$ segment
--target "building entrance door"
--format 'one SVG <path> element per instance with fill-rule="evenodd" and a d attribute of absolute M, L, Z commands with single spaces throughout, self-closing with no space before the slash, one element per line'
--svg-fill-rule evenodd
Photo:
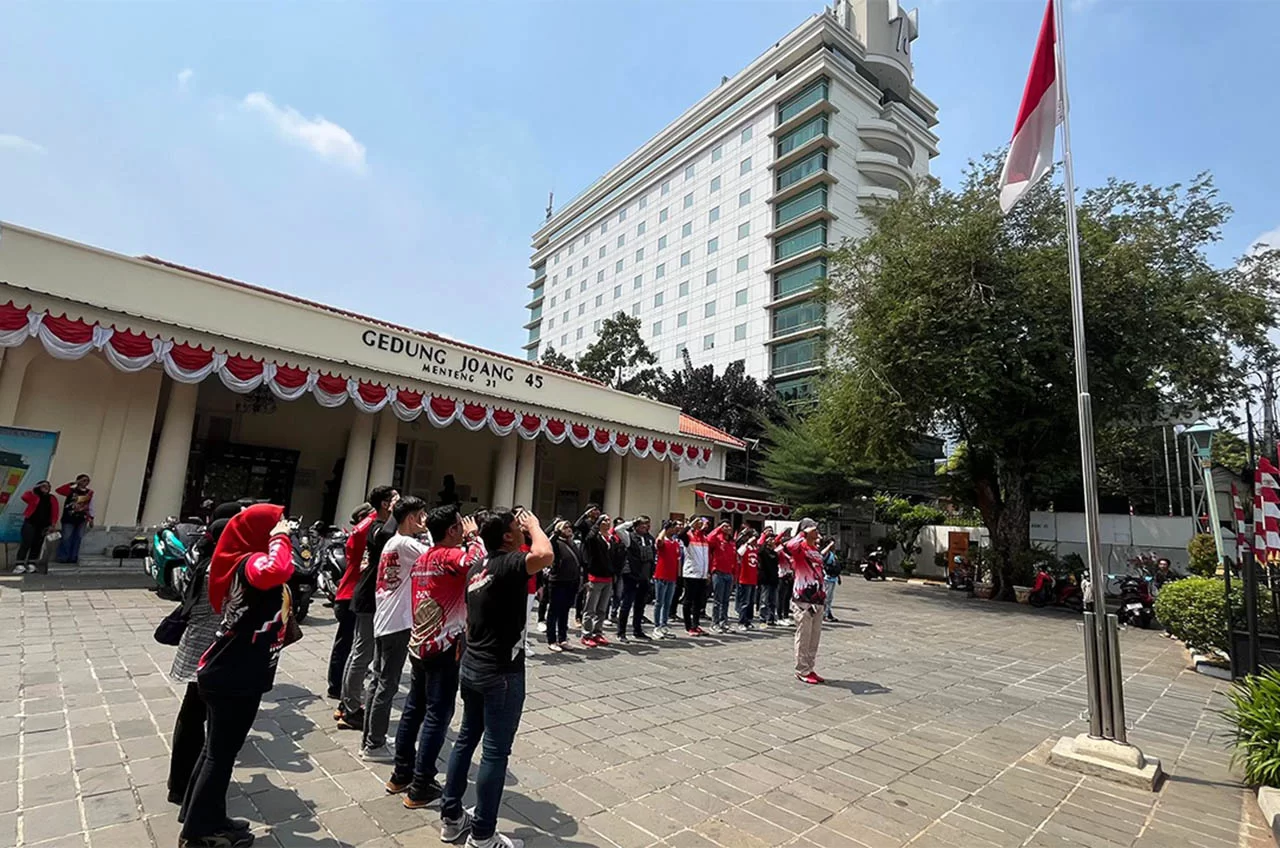
<path fill-rule="evenodd" d="M 299 456 L 298 451 L 231 443 L 195 442 L 188 463 L 187 485 L 183 505 L 183 516 L 197 515 L 205 499 L 218 504 L 246 497 L 284 505 L 288 513 Z"/>

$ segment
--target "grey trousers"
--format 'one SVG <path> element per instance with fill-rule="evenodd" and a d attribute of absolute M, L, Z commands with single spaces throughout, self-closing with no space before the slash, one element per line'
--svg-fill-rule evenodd
<path fill-rule="evenodd" d="M 408 656 L 411 631 L 405 630 L 376 638 L 370 685 L 366 699 L 366 707 L 362 745 L 366 749 L 376 749 L 385 746 L 393 700 L 398 693 L 402 675 Z"/>
<path fill-rule="evenodd" d="M 611 601 L 613 586 L 612 582 L 588 582 L 587 595 L 583 613 L 583 636 L 598 636 L 603 634 L 603 629 Z"/>
<path fill-rule="evenodd" d="M 374 637 L 373 614 L 356 613 L 353 643 L 344 671 L 343 677 L 341 705 L 344 711 L 348 713 L 356 712 L 363 706 L 366 687 L 366 678 L 374 652 Z"/>

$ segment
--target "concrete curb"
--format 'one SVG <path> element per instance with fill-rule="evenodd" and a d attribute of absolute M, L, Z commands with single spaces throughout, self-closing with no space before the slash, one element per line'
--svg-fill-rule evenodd
<path fill-rule="evenodd" d="M 1280 789 L 1268 787 L 1260 787 L 1257 792 L 1257 802 L 1265 820 L 1271 829 L 1274 841 L 1280 847 Z"/>
<path fill-rule="evenodd" d="M 1230 681 L 1232 678 L 1230 668 L 1221 666 L 1221 659 L 1197 653 L 1193 653 L 1192 660 L 1194 670 L 1200 674 L 1218 679 Z"/>

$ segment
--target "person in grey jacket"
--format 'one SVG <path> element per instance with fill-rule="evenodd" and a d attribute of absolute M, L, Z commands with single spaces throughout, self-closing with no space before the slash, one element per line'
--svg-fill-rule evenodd
<path fill-rule="evenodd" d="M 642 630 L 644 611 L 656 562 L 656 543 L 650 534 L 651 522 L 648 516 L 642 515 L 615 528 L 627 551 L 621 574 L 622 588 L 618 617 L 618 639 L 623 642 L 627 641 L 626 629 L 628 617 L 632 618 L 632 632 L 634 638 L 648 641 L 651 637 Z"/>

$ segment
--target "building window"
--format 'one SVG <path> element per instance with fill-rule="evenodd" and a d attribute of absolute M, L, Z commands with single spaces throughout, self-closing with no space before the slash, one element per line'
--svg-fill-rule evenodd
<path fill-rule="evenodd" d="M 711 161 L 714 162 L 721 160 L 723 153 L 723 149 L 722 145 L 718 145 L 711 150 Z"/>
<path fill-rule="evenodd" d="M 825 209 L 827 205 L 827 187 L 823 185 L 818 185 L 802 193 L 779 205 L 775 209 L 775 225 L 780 226 L 798 218 L 817 209 Z"/>
<path fill-rule="evenodd" d="M 752 126 L 747 126 L 742 130 L 741 135 L 741 143 L 745 143 L 744 144 L 752 139 Z"/>
<path fill-rule="evenodd" d="M 625 221 L 627 216 L 627 210 L 624 206 L 624 208 L 620 209 L 618 213 L 618 219 L 619 223 Z"/>
<path fill-rule="evenodd" d="M 802 112 L 811 105 L 828 99 L 828 82 L 827 78 L 821 78 L 811 84 L 801 92 L 780 104 L 778 108 L 778 124 L 784 123 Z"/>
<path fill-rule="evenodd" d="M 563 293 L 562 299 L 566 302 L 570 299 L 572 293 L 572 289 L 566 289 Z"/>
<path fill-rule="evenodd" d="M 561 259 L 561 255 L 562 254 L 558 253 L 554 256 L 553 264 L 559 265 L 558 264 L 560 263 Z"/>
<path fill-rule="evenodd" d="M 750 234 L 750 222 L 745 222 L 740 224 L 737 230 L 737 236 L 739 240 L 746 239 Z"/>
<path fill-rule="evenodd" d="M 578 308 L 578 315 L 582 317 L 585 313 L 586 303 L 581 303 Z"/>
<path fill-rule="evenodd" d="M 613 296 L 615 300 L 620 298 L 622 294 L 622 285 L 615 285 L 613 292 Z"/>
<path fill-rule="evenodd" d="M 735 292 L 735 306 L 738 307 L 746 306 L 748 302 L 748 289 L 743 288 Z"/>
<path fill-rule="evenodd" d="M 821 221 L 805 227 L 785 237 L 776 240 L 774 249 L 775 255 L 775 261 L 780 261 L 808 250 L 825 244 L 827 232 L 825 223 Z"/>
<path fill-rule="evenodd" d="M 600 308 L 603 304 L 603 294 L 601 294 L 596 296 L 595 301 L 595 306 Z"/>
<path fill-rule="evenodd" d="M 656 266 L 655 271 L 655 279 L 660 279 L 665 277 L 665 263 L 661 263 Z"/>
<path fill-rule="evenodd" d="M 615 262 L 615 273 L 622 273 L 624 266 L 624 260 L 620 259 Z"/>
<path fill-rule="evenodd" d="M 694 203 L 694 197 L 692 193 L 685 195 L 683 202 L 683 208 L 688 209 L 692 207 Z"/>
<path fill-rule="evenodd" d="M 571 242 L 568 247 L 568 255 L 571 256 L 574 254 L 576 246 L 576 242 Z"/>
<path fill-rule="evenodd" d="M 626 238 L 625 234 L 620 234 L 617 238 L 616 245 L 619 249 L 625 245 Z"/>
<path fill-rule="evenodd" d="M 638 209 L 642 210 L 647 208 L 647 196 L 641 196 L 638 201 Z"/>
<path fill-rule="evenodd" d="M 819 349 L 817 340 L 813 338 L 807 338 L 775 346 L 771 355 L 771 373 L 776 375 L 788 373 L 818 364 Z"/>
<path fill-rule="evenodd" d="M 562 324 L 568 323 L 570 314 L 567 310 L 562 313 L 561 320 Z"/>
<path fill-rule="evenodd" d="M 600 225 L 600 232 L 602 235 L 607 232 L 608 225 L 607 221 L 602 221 Z"/>
<path fill-rule="evenodd" d="M 587 283 L 585 280 L 580 283 L 579 291 L 584 293 L 587 289 Z"/>
<path fill-rule="evenodd" d="M 583 328 L 578 328 L 576 331 L 576 340 L 582 340 L 584 332 Z"/>
<path fill-rule="evenodd" d="M 635 256 L 635 261 L 638 263 L 644 260 L 644 247 L 637 249 Z"/>
<path fill-rule="evenodd" d="M 807 403 L 813 399 L 812 386 L 812 379 L 808 377 L 804 377 L 796 379 L 774 382 L 774 388 L 778 398 L 785 404 L 792 405 L 802 403 Z"/>
<path fill-rule="evenodd" d="M 716 176 L 711 180 L 710 187 L 710 192 L 713 193 L 719 191 L 721 187 L 721 176 Z"/>
<path fill-rule="evenodd" d="M 718 251 L 718 237 L 710 239 L 707 243 L 707 251 L 708 255 L 712 254 Z"/>
<path fill-rule="evenodd" d="M 750 156 L 740 162 L 740 175 L 744 175 L 748 173 L 752 170 L 752 160 Z"/>
<path fill-rule="evenodd" d="M 678 297 L 682 298 L 687 296 L 689 293 L 689 281 L 683 281 L 678 286 Z"/>
<path fill-rule="evenodd" d="M 772 334 L 774 338 L 822 325 L 825 319 L 825 310 L 821 303 L 809 300 L 799 303 L 790 305 L 773 311 L 772 318 Z"/>
<path fill-rule="evenodd" d="M 828 123 L 826 115 L 819 115 L 796 128 L 779 139 L 777 146 L 777 155 L 781 157 L 812 140 L 827 134 L 828 130 Z"/>
<path fill-rule="evenodd" d="M 668 236 L 664 235 L 659 238 L 657 245 L 657 249 L 660 251 L 666 248 L 668 244 Z"/>
<path fill-rule="evenodd" d="M 571 277 L 574 271 L 572 264 L 566 270 L 566 278 Z"/>
<path fill-rule="evenodd" d="M 677 326 L 678 328 L 687 326 L 688 321 L 688 315 L 687 311 L 683 311 L 677 314 Z"/>
<path fill-rule="evenodd" d="M 684 180 L 688 181 L 694 178 L 695 172 L 695 168 L 694 164 L 690 164 L 685 168 L 684 175 Z"/>
<path fill-rule="evenodd" d="M 561 347 L 563 348 L 567 345 L 568 337 L 568 333 L 562 334 L 561 341 Z"/>
<path fill-rule="evenodd" d="M 692 230 L 692 222 L 687 222 L 682 226 L 681 233 L 682 238 L 691 236 Z"/>
<path fill-rule="evenodd" d="M 604 278 L 605 273 L 603 269 L 597 272 L 597 283 L 602 283 Z"/>
<path fill-rule="evenodd" d="M 740 193 L 739 198 L 739 208 L 747 207 L 751 200 L 751 192 L 749 189 Z"/>
<path fill-rule="evenodd" d="M 716 312 L 716 303 L 714 300 L 707 302 L 704 306 L 704 318 L 710 318 L 715 316 Z"/>
<path fill-rule="evenodd" d="M 638 290 L 642 288 L 642 276 L 638 275 L 633 278 L 633 291 Z"/>
<path fill-rule="evenodd" d="M 598 251 L 598 258 L 605 258 L 607 250 L 606 246 L 601 246 Z"/>
<path fill-rule="evenodd" d="M 828 162 L 826 152 L 821 150 L 810 155 L 790 166 L 778 174 L 775 187 L 780 191 L 814 174 L 827 169 Z"/>
<path fill-rule="evenodd" d="M 659 223 L 664 223 L 668 220 L 669 214 L 669 208 L 663 208 L 659 213 Z"/>
<path fill-rule="evenodd" d="M 659 320 L 653 323 L 652 328 L 652 336 L 656 336 L 661 335 L 662 329 L 662 321 Z"/>
<path fill-rule="evenodd" d="M 813 288 L 816 284 L 826 276 L 826 259 L 819 258 L 774 275 L 773 284 L 773 297 L 776 299 Z"/>
<path fill-rule="evenodd" d="M 685 267 L 689 265 L 691 260 L 691 255 L 690 251 L 686 251 L 681 254 L 680 259 L 680 267 Z"/>
<path fill-rule="evenodd" d="M 647 231 L 646 222 L 642 221 L 637 226 L 637 236 L 643 235 Z"/>
<path fill-rule="evenodd" d="M 555 318 L 551 316 L 548 320 L 548 330 L 554 329 L 555 323 Z"/>
<path fill-rule="evenodd" d="M 678 361 L 683 358 L 687 350 L 687 344 L 683 343 L 677 344 L 675 356 Z"/>
<path fill-rule="evenodd" d="M 659 291 L 654 295 L 653 304 L 655 308 L 662 306 L 664 303 L 665 295 L 665 291 Z"/>
<path fill-rule="evenodd" d="M 550 305 L 553 309 L 556 306 L 557 302 L 557 296 L 553 295 L 550 301 Z"/>
<path fill-rule="evenodd" d="M 736 269 L 738 273 L 746 272 L 749 267 L 749 256 L 742 256 L 737 260 Z"/>
<path fill-rule="evenodd" d="M 708 220 L 709 224 L 714 223 L 720 219 L 720 207 L 717 206 L 708 211 Z"/>
<path fill-rule="evenodd" d="M 734 327 L 734 341 L 742 341 L 746 339 L 747 331 L 747 326 L 745 323 L 739 324 Z"/>
<path fill-rule="evenodd" d="M 670 181 L 668 180 L 661 183 L 660 194 L 663 196 L 668 195 L 670 191 Z"/>
<path fill-rule="evenodd" d="M 712 269 L 706 272 L 706 285 L 709 286 L 714 285 L 718 280 L 718 269 Z"/>
<path fill-rule="evenodd" d="M 602 326 L 602 319 L 595 319 L 593 326 L 593 333 L 599 334 L 601 330 Z"/>
<path fill-rule="evenodd" d="M 708 334 L 703 337 L 703 350 L 712 350 L 715 346 L 715 337 L 713 332 L 712 334 Z"/>

